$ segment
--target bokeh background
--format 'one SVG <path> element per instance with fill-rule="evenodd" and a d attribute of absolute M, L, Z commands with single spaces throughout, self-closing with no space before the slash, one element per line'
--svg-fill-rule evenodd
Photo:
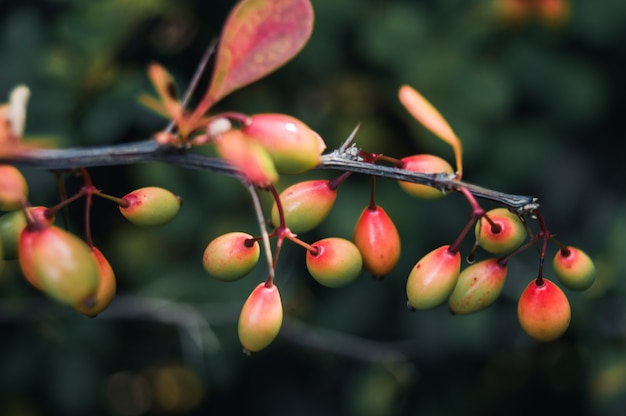
<path fill-rule="evenodd" d="M 230 284 L 210 279 L 201 266 L 202 251 L 211 238 L 228 231 L 258 232 L 247 191 L 233 178 L 157 164 L 90 169 L 95 185 L 118 197 L 140 186 L 166 186 L 185 200 L 180 215 L 168 225 L 152 229 L 137 228 L 120 216 L 114 203 L 97 199 L 93 211 L 94 240 L 116 269 L 119 294 L 110 308 L 95 319 L 80 316 L 35 292 L 23 280 L 14 261 L 7 263 L 0 277 L 0 414 L 14 416 L 63 415 L 189 415 L 194 414 L 323 415 L 560 414 L 621 415 L 626 404 L 626 321 L 624 161 L 626 131 L 623 121 L 626 63 L 626 3 L 620 0 L 562 2 L 571 9 L 567 15 L 533 12 L 517 14 L 510 1 L 396 0 L 312 0 L 316 15 L 314 34 L 303 52 L 278 72 L 229 96 L 214 109 L 294 114 L 321 133 L 331 149 L 338 146 L 358 122 L 363 122 L 356 143 L 365 150 L 400 157 L 415 153 L 435 153 L 453 162 L 451 150 L 408 116 L 395 97 L 402 83 L 412 84 L 434 103 L 464 142 L 465 180 L 502 191 L 539 196 L 549 228 L 562 242 L 583 248 L 597 261 L 597 282 L 585 293 L 566 291 L 572 306 L 572 324 L 564 337 L 541 345 L 528 338 L 517 325 L 516 301 L 526 284 L 536 276 L 537 256 L 532 250 L 513 259 L 502 298 L 490 309 L 468 316 L 450 316 L 445 306 L 413 314 L 406 311 L 405 281 L 412 266 L 425 252 L 454 240 L 468 218 L 468 204 L 457 194 L 434 201 L 412 200 L 392 181 L 378 180 L 376 199 L 396 222 L 404 245 L 399 267 L 381 282 L 363 274 L 354 284 L 340 289 L 324 289 L 306 274 L 303 249 L 288 244 L 281 255 L 277 278 L 287 315 L 283 330 L 271 347 L 249 358 L 242 354 L 235 327 L 239 310 L 250 291 L 268 273 L 262 262 L 247 278 Z M 167 0 L 4 0 L 0 2 L 0 97 L 6 97 L 13 86 L 24 82 L 32 89 L 26 137 L 53 140 L 58 147 L 103 145 L 145 139 L 167 122 L 137 104 L 140 93 L 153 93 L 145 69 L 154 60 L 169 68 L 183 91 L 207 46 L 217 35 L 233 1 Z M 328 235 L 350 238 L 355 221 L 369 199 L 369 178 L 353 175 L 340 189 L 335 209 L 321 227 L 300 237 L 311 242 Z M 33 205 L 53 205 L 58 199 L 53 174 L 25 168 Z M 335 177 L 336 172 L 314 171 L 302 176 L 281 178 L 280 189 L 305 178 Z M 83 204 L 70 207 L 70 230 L 82 233 Z M 79 178 L 65 175 L 69 193 L 80 185 Z M 546 10 L 560 3 L 545 1 Z"/>

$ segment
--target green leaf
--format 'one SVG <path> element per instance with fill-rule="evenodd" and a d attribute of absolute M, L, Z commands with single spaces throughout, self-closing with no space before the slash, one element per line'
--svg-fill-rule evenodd
<path fill-rule="evenodd" d="M 196 111 L 196 116 L 201 116 L 216 102 L 228 94 L 267 75 L 283 65 L 295 56 L 303 47 L 311 35 L 313 24 L 313 11 L 309 0 L 243 0 L 235 6 L 228 17 L 222 32 L 211 84 L 202 102 Z"/>

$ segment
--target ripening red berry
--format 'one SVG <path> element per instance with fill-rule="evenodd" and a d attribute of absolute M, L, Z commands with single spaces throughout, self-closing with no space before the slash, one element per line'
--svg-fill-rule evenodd
<path fill-rule="evenodd" d="M 570 289 L 577 290 L 586 290 L 595 282 L 596 271 L 594 263 L 588 255 L 583 251 L 574 247 L 569 246 L 564 249 L 560 249 L 556 254 L 553 260 L 553 268 L 558 279 L 563 285 Z"/>
<path fill-rule="evenodd" d="M 359 249 L 363 258 L 363 267 L 376 278 L 381 278 L 391 272 L 396 265 L 400 257 L 401 245 L 399 234 L 394 224 L 383 208 L 377 205 L 374 207 L 367 206 L 361 214 L 355 225 L 353 240 L 356 245 Z"/>
<path fill-rule="evenodd" d="M 119 209 L 126 219 L 137 225 L 144 226 L 156 226 L 165 224 L 173 220 L 180 208 L 181 204 L 181 199 L 168 190 L 158 187 L 151 186 L 138 189 L 125 195 L 122 199 L 129 204 L 125 207 L 120 205 Z"/>
<path fill-rule="evenodd" d="M 479 311 L 491 305 L 497 300 L 501 293 L 505 282 L 507 271 L 507 267 L 499 263 L 498 259 L 492 258 L 475 263 L 462 270 L 459 275 L 457 283 L 448 301 L 450 311 L 455 314 L 467 314 Z"/>
<path fill-rule="evenodd" d="M 0 211 L 12 211 L 21 208 L 26 202 L 28 194 L 28 187 L 25 179 L 21 172 L 14 166 L 10 165 L 0 165 Z"/>
<path fill-rule="evenodd" d="M 254 289 L 245 302 L 239 317 L 238 328 L 238 333 L 240 341 L 245 351 L 251 353 L 259 351 L 267 347 L 277 336 L 281 328 L 283 317 L 283 310 L 280 295 L 277 287 L 273 283 L 268 286 L 265 282 L 260 284 Z"/>
<path fill-rule="evenodd" d="M 98 265 L 89 246 L 82 240 L 70 233 L 58 227 L 51 225 L 37 232 L 32 241 L 32 261 L 34 274 L 44 292 L 59 302 L 73 306 L 79 304 L 89 306 L 93 304 L 95 294 L 98 288 L 100 278 Z"/>
<path fill-rule="evenodd" d="M 560 288 L 551 281 L 544 278 L 538 283 L 535 279 L 526 287 L 519 299 L 518 304 L 518 320 L 524 332 L 537 341 L 548 342 L 559 338 L 567 329 L 569 325 L 571 316 L 571 311 L 569 302 L 566 296 Z"/>
<path fill-rule="evenodd" d="M 300 182 L 290 186 L 280 193 L 279 197 L 283 210 L 286 225 L 293 233 L 301 233 L 311 230 L 316 227 L 324 221 L 330 212 L 335 202 L 337 193 L 335 189 L 331 189 L 329 185 L 329 180 L 311 180 Z M 271 211 L 271 222 L 275 227 L 280 224 L 278 208 L 275 202 Z"/>
<path fill-rule="evenodd" d="M 494 225 L 490 224 L 488 220 L 483 217 L 476 223 L 475 232 L 477 242 L 483 249 L 492 254 L 498 255 L 507 254 L 518 248 L 523 242 L 527 236 L 527 232 L 519 217 L 514 213 L 505 208 L 498 208 L 488 211 L 486 214 Z"/>
<path fill-rule="evenodd" d="M 419 154 L 410 156 L 401 159 L 402 164 L 399 168 L 421 173 L 443 173 L 452 174 L 454 171 L 451 165 L 445 160 L 437 156 L 429 154 Z M 403 181 L 398 181 L 401 188 L 410 195 L 420 198 L 429 199 L 434 199 L 442 197 L 444 193 L 437 189 L 426 185 L 419 184 Z"/>
<path fill-rule="evenodd" d="M 278 173 L 268 150 L 263 147 L 261 143 L 246 135 L 240 130 L 233 129 L 222 134 L 214 140 L 217 153 L 227 162 L 231 165 L 249 181 L 256 186 L 261 188 L 265 188 L 277 182 L 278 178 Z"/>
<path fill-rule="evenodd" d="M 220 280 L 229 281 L 237 280 L 248 274 L 254 267 L 257 263 L 260 256 L 260 248 L 258 242 L 255 241 L 251 235 L 243 232 L 231 232 L 217 237 L 208 244 L 203 255 L 203 265 L 206 271 L 213 277 Z"/>
<path fill-rule="evenodd" d="M 320 157 L 326 146 L 320 136 L 301 121 L 293 117 L 282 114 L 257 114 L 249 117 L 247 123 L 242 127 L 242 132 L 248 136 L 258 140 L 269 153 L 279 173 L 294 174 L 301 173 L 314 167 L 319 163 Z"/>
<path fill-rule="evenodd" d="M 114 272 L 110 264 L 98 248 L 92 246 L 92 255 L 97 262 L 99 273 L 99 284 L 94 296 L 94 303 L 79 303 L 72 305 L 77 312 L 90 317 L 94 317 L 101 313 L 110 305 L 116 294 L 116 280 Z"/>
<path fill-rule="evenodd" d="M 406 286 L 407 297 L 409 303 L 413 308 L 421 310 L 433 308 L 441 304 L 446 301 L 454 289 L 460 272 L 461 257 L 459 251 L 453 252 L 449 251 L 450 245 L 445 245 L 430 252 L 421 258 L 413 268 L 409 275 Z"/>
<path fill-rule="evenodd" d="M 338 287 L 343 286 L 355 280 L 361 272 L 362 266 L 362 258 L 358 248 L 351 241 L 341 238 L 331 237 L 319 241 L 311 245 L 318 251 L 315 254 L 308 250 L 306 254 L 306 262 L 307 268 L 313 278 L 321 284 L 328 287 Z"/>

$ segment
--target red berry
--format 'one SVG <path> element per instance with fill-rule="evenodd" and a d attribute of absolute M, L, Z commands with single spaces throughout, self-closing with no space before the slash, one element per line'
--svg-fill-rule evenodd
<path fill-rule="evenodd" d="M 537 341 L 547 342 L 559 338 L 568 328 L 571 316 L 570 304 L 566 296 L 560 288 L 551 281 L 544 278 L 538 283 L 535 279 L 526 287 L 519 299 L 518 304 L 518 320 L 524 332 Z"/>
<path fill-rule="evenodd" d="M 249 273 L 257 263 L 260 256 L 260 248 L 258 242 L 254 241 L 252 235 L 242 232 L 232 232 L 220 236 L 211 241 L 207 246 L 203 255 L 203 265 L 206 271 L 213 277 L 220 280 L 231 281 L 240 279 Z"/>
<path fill-rule="evenodd" d="M 445 245 L 430 252 L 420 259 L 413 268 L 407 280 L 406 290 L 409 304 L 416 309 L 428 309 L 433 308 L 443 303 L 450 295 L 454 289 L 460 272 L 461 255 L 458 251 L 453 253 L 449 251 L 450 245 Z"/>
<path fill-rule="evenodd" d="M 259 141 L 269 153 L 279 173 L 294 174 L 301 173 L 314 167 L 318 164 L 321 153 L 325 150 L 326 146 L 320 136 L 301 121 L 293 117 L 282 114 L 257 114 L 250 117 L 242 129 L 243 133 Z"/>
<path fill-rule="evenodd" d="M 497 208 L 489 211 L 485 214 L 494 225 L 493 225 L 483 216 L 477 223 L 475 229 L 476 240 L 482 248 L 492 254 L 498 255 L 510 253 L 521 245 L 527 236 L 527 232 L 523 224 L 517 215 L 505 208 Z"/>
<path fill-rule="evenodd" d="M 34 259 L 34 242 L 41 232 L 43 230 L 51 226 L 53 219 L 46 217 L 47 207 L 34 207 L 29 208 L 25 211 L 20 213 L 26 224 L 25 215 L 28 215 L 30 223 L 26 226 L 22 227 L 19 232 L 17 252 L 19 262 L 22 273 L 27 281 L 34 287 L 41 290 L 42 286 L 35 272 Z"/>
<path fill-rule="evenodd" d="M 560 282 L 568 288 L 575 290 L 585 290 L 589 288 L 595 280 L 596 271 L 594 263 L 584 251 L 574 247 L 569 247 L 558 251 L 553 260 L 553 267 L 556 275 Z"/>
<path fill-rule="evenodd" d="M 345 239 L 332 237 L 321 240 L 311 245 L 318 251 L 314 253 L 307 251 L 306 258 L 306 264 L 309 271 L 313 278 L 321 284 L 330 287 L 338 287 L 346 285 L 356 279 L 360 273 L 362 268 L 362 258 L 358 248 L 351 242 Z"/>
<path fill-rule="evenodd" d="M 56 226 L 49 226 L 36 233 L 32 241 L 32 259 L 34 274 L 37 280 L 41 284 L 42 290 L 58 301 L 73 306 L 81 303 L 87 306 L 92 305 L 100 281 L 98 264 L 93 255 L 90 247 L 76 236 Z"/>
<path fill-rule="evenodd" d="M 330 189 L 328 180 L 310 180 L 297 183 L 285 189 L 279 196 L 283 210 L 286 225 L 293 233 L 301 233 L 311 230 L 324 221 L 330 212 L 335 202 L 337 193 L 335 189 Z M 280 222 L 278 208 L 275 202 L 271 212 L 271 222 L 274 226 L 278 226 Z"/>
<path fill-rule="evenodd" d="M 265 188 L 277 182 L 278 178 L 278 173 L 269 152 L 257 141 L 238 130 L 233 129 L 222 134 L 215 139 L 215 143 L 217 152 L 224 160 L 230 164 L 238 171 L 249 181 L 256 186 Z"/>
<path fill-rule="evenodd" d="M 383 208 L 379 206 L 365 208 L 357 221 L 354 231 L 353 241 L 359 249 L 363 258 L 364 268 L 376 278 L 381 278 L 391 272 L 396 265 L 399 259 L 401 250 L 401 246 L 399 234 L 394 224 Z"/>
<path fill-rule="evenodd" d="M 124 196 L 122 199 L 128 203 L 128 206 L 119 206 L 120 211 L 128 220 L 137 225 L 144 226 L 153 226 L 162 225 L 172 221 L 177 214 L 181 205 L 181 199 L 168 190 L 158 187 L 151 186 L 138 189 Z"/>
<path fill-rule="evenodd" d="M 273 284 L 260 283 L 252 292 L 244 304 L 239 318 L 238 327 L 238 334 L 245 351 L 252 353 L 262 350 L 266 347 L 275 339 L 279 332 L 282 324 L 283 316 L 283 310 L 280 295 L 277 287 Z"/>
<path fill-rule="evenodd" d="M 98 248 L 92 246 L 92 255 L 97 263 L 99 271 L 99 284 L 94 296 L 94 303 L 90 304 L 80 303 L 73 305 L 74 309 L 81 314 L 92 317 L 96 316 L 105 310 L 110 304 L 114 298 L 116 293 L 116 280 L 114 272 L 110 264 Z"/>
<path fill-rule="evenodd" d="M 467 314 L 479 311 L 491 305 L 497 300 L 501 293 L 505 282 L 507 271 L 506 266 L 501 265 L 498 259 L 493 258 L 481 261 L 473 264 L 464 269 L 460 274 L 456 285 L 448 301 L 450 311 L 455 314 Z"/>
<path fill-rule="evenodd" d="M 417 154 L 400 159 L 402 163 L 401 168 L 415 172 L 424 173 L 443 173 L 452 174 L 454 171 L 451 165 L 445 160 L 437 156 L 429 154 Z M 445 194 L 438 189 L 425 185 L 403 181 L 399 181 L 401 188 L 410 195 L 420 198 L 433 199 L 441 197 Z"/>
<path fill-rule="evenodd" d="M 25 179 L 20 171 L 15 167 L 11 165 L 0 165 L 0 210 L 5 211 L 12 211 L 21 208 L 26 202 L 28 194 L 28 187 Z"/>

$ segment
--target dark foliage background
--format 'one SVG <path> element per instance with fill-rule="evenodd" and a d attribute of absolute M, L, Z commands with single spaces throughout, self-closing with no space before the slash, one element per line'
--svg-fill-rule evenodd
<path fill-rule="evenodd" d="M 232 178 L 156 164 L 91 170 L 94 183 L 107 192 L 121 196 L 138 186 L 165 186 L 184 198 L 182 213 L 170 225 L 143 230 L 125 221 L 112 203 L 98 200 L 94 208 L 94 239 L 116 270 L 120 294 L 110 309 L 93 320 L 80 316 L 35 292 L 24 282 L 15 263 L 8 263 L 0 277 L 0 414 L 13 416 L 60 415 L 229 414 L 284 415 L 524 414 L 552 412 L 597 415 L 621 415 L 626 404 L 626 346 L 624 153 L 625 1 L 571 1 L 572 15 L 563 27 L 551 27 L 534 18 L 520 25 L 506 24 L 496 10 L 498 1 L 406 0 L 312 0 L 317 17 L 313 37 L 300 56 L 274 74 L 226 98 L 214 111 L 285 112 L 299 117 L 321 133 L 331 149 L 339 145 L 358 121 L 363 123 L 357 142 L 363 149 L 399 157 L 418 152 L 435 153 L 452 160 L 451 150 L 410 119 L 395 98 L 400 83 L 415 85 L 441 111 L 465 143 L 465 180 L 503 191 L 539 196 L 549 227 L 563 242 L 584 248 L 597 261 L 598 281 L 586 294 L 567 291 L 574 312 L 571 327 L 562 339 L 545 345 L 533 342 L 519 328 L 515 312 L 517 296 L 536 273 L 537 261 L 534 251 L 513 260 L 502 299 L 488 310 L 469 316 L 450 316 L 445 307 L 409 314 L 405 307 L 404 279 L 417 259 L 435 247 L 453 240 L 467 219 L 468 205 L 456 194 L 437 201 L 414 201 L 390 181 L 378 180 L 377 199 L 395 221 L 403 239 L 403 255 L 397 270 L 380 283 L 364 274 L 354 285 L 334 290 L 322 288 L 307 275 L 302 249 L 287 245 L 280 260 L 277 280 L 289 318 L 275 344 L 250 359 L 242 355 L 235 328 L 240 306 L 266 272 L 262 264 L 248 278 L 229 284 L 209 279 L 200 264 L 204 247 L 213 237 L 233 229 L 257 233 L 251 204 L 244 188 Z M 136 103 L 140 92 L 153 93 L 145 72 L 148 62 L 158 61 L 172 72 L 183 90 L 206 47 L 218 34 L 233 1 L 117 0 L 0 1 L 0 97 L 20 82 L 32 88 L 26 136 L 54 140 L 57 146 L 87 146 L 144 139 L 166 123 Z M 369 178 L 354 176 L 341 188 L 334 212 L 317 231 L 300 236 L 310 241 L 332 235 L 350 238 L 355 220 L 368 202 Z M 35 206 L 58 201 L 53 174 L 25 169 Z M 83 204 L 71 207 L 69 228 L 81 233 Z M 331 177 L 337 173 L 314 171 L 305 177 Z M 81 184 L 71 176 L 67 178 L 70 191 Z M 283 177 L 281 188 L 301 178 Z"/>

